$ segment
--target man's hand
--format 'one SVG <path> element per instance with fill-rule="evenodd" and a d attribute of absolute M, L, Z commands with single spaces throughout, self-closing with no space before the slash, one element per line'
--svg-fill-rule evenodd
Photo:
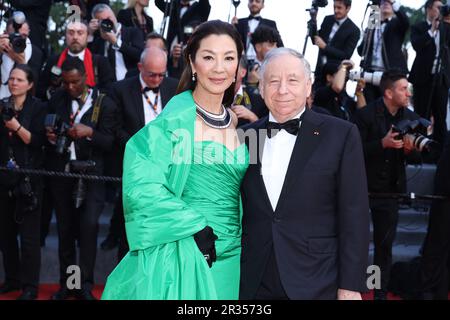
<path fill-rule="evenodd" d="M 434 33 L 435 32 L 438 30 L 439 30 L 440 20 L 438 19 L 434 19 L 436 20 L 432 21 L 431 31 Z"/>
<path fill-rule="evenodd" d="M 358 292 L 342 289 L 338 289 L 337 296 L 337 300 L 362 300 L 361 294 Z"/>
<path fill-rule="evenodd" d="M 231 107 L 232 111 L 237 115 L 238 119 L 243 119 L 247 120 L 251 122 L 254 122 L 258 120 L 258 118 L 255 113 L 245 107 L 246 106 L 240 105 L 235 105 Z"/>
<path fill-rule="evenodd" d="M 9 47 L 9 45 L 10 43 L 8 34 L 0 34 L 0 53 L 4 53 Z"/>
<path fill-rule="evenodd" d="M 235 15 L 232 19 L 231 24 L 236 25 L 238 24 L 238 19 Z"/>
<path fill-rule="evenodd" d="M 445 23 L 450 24 L 450 15 L 443 17 L 444 24 Z"/>
<path fill-rule="evenodd" d="M 403 148 L 404 144 L 403 140 L 399 140 L 395 139 L 399 134 L 398 132 L 393 132 L 393 129 L 391 128 L 384 138 L 382 140 L 382 144 L 383 148 L 388 148 L 399 149 Z"/>
<path fill-rule="evenodd" d="M 319 47 L 319 48 L 323 50 L 327 45 L 325 41 L 319 36 L 315 36 L 314 39 L 314 44 Z"/>
<path fill-rule="evenodd" d="M 12 131 L 17 131 L 17 130 L 20 126 L 20 124 L 17 119 L 13 117 L 12 119 L 8 121 L 4 121 L 5 125 L 6 128 Z"/>
<path fill-rule="evenodd" d="M 6 44 L 6 49 L 4 49 L 4 53 L 8 55 L 16 64 L 25 64 L 27 63 L 25 57 L 25 52 L 19 53 L 15 52 L 12 47 L 10 43 L 9 42 L 7 46 Z"/>
<path fill-rule="evenodd" d="M 100 31 L 100 34 L 102 38 L 106 41 L 107 41 L 112 44 L 110 45 L 114 45 L 116 44 L 118 39 L 117 39 L 116 35 L 112 32 L 106 32 Z"/>
<path fill-rule="evenodd" d="M 405 135 L 403 138 L 404 146 L 403 144 L 404 152 L 406 155 L 410 153 L 415 149 L 413 143 L 413 139 L 410 138 L 413 138 L 408 135 Z"/>
<path fill-rule="evenodd" d="M 79 124 L 75 124 L 72 128 L 71 127 L 68 131 L 69 136 L 74 140 L 83 138 L 92 137 L 93 133 L 93 129 L 90 127 L 80 123 L 77 123 Z"/>
<path fill-rule="evenodd" d="M 48 141 L 52 143 L 53 144 L 55 144 L 57 139 L 56 135 L 51 128 L 46 128 L 46 134 Z"/>
<path fill-rule="evenodd" d="M 354 68 L 354 62 L 350 60 L 343 60 L 340 65 L 339 68 L 345 68 L 347 72 L 348 71 Z"/>

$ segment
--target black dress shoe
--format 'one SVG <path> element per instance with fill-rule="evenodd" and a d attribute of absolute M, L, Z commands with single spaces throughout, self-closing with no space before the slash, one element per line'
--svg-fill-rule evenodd
<path fill-rule="evenodd" d="M 1 287 L 0 285 L 0 294 L 3 294 L 8 293 L 13 291 L 17 291 L 21 289 L 19 285 L 15 285 L 10 283 L 5 282 Z"/>
<path fill-rule="evenodd" d="M 119 241 L 118 240 L 117 238 L 111 235 L 108 235 L 104 241 L 100 244 L 101 249 L 106 251 L 111 250 L 118 246 Z"/>
<path fill-rule="evenodd" d="M 84 300 L 91 301 L 96 300 L 98 299 L 94 297 L 91 291 L 92 290 L 82 289 L 80 290 L 78 290 L 76 294 L 76 298 L 80 300 Z"/>
<path fill-rule="evenodd" d="M 37 298 L 37 291 L 34 289 L 25 289 L 22 293 L 16 300 L 36 300 Z"/>
<path fill-rule="evenodd" d="M 51 296 L 50 300 L 65 300 L 69 298 L 74 296 L 74 293 L 69 290 L 65 287 L 61 288 Z"/>

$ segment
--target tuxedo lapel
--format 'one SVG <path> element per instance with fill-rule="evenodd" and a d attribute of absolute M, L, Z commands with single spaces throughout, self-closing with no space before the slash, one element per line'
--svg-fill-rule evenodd
<path fill-rule="evenodd" d="M 297 138 L 294 147 L 288 167 L 283 185 L 275 212 L 281 210 L 289 195 L 289 192 L 294 184 L 301 176 L 306 164 L 321 141 L 320 128 L 321 119 L 316 118 L 314 112 L 307 109 L 303 118 Z"/>
<path fill-rule="evenodd" d="M 128 89 L 131 94 L 132 92 L 132 98 L 134 101 L 133 105 L 136 109 L 136 113 L 138 117 L 139 123 L 139 127 L 144 127 L 145 125 L 145 119 L 143 101 L 142 102 L 141 84 L 139 78 L 139 76 L 136 76 L 132 87 Z M 124 96 L 126 97 L 126 91 Z"/>
<path fill-rule="evenodd" d="M 164 107 L 167 103 L 169 99 L 166 89 L 166 83 L 165 78 L 160 85 L 160 89 L 161 101 L 162 109 L 164 109 Z"/>

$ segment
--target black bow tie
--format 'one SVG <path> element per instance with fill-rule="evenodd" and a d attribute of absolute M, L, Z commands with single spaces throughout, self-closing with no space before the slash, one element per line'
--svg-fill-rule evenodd
<path fill-rule="evenodd" d="M 159 91 L 159 87 L 151 88 L 147 87 L 146 86 L 143 90 L 144 93 L 149 91 L 153 91 L 153 93 L 157 94 Z"/>
<path fill-rule="evenodd" d="M 388 19 L 384 19 L 386 20 L 383 20 L 382 19 L 381 24 L 385 24 L 389 22 L 391 20 Z"/>
<path fill-rule="evenodd" d="M 261 16 L 252 16 L 250 15 L 248 19 L 249 19 L 249 21 L 253 19 L 254 20 L 260 21 L 261 20 Z"/>
<path fill-rule="evenodd" d="M 341 22 L 339 20 L 335 20 L 335 24 L 338 26 L 340 26 Z"/>
<path fill-rule="evenodd" d="M 180 1 L 180 8 L 186 8 L 190 7 L 190 2 L 185 3 L 181 3 Z"/>
<path fill-rule="evenodd" d="M 280 123 L 269 121 L 267 125 L 267 135 L 269 139 L 275 136 L 279 131 L 283 129 L 287 131 L 289 133 L 293 135 L 297 135 L 298 134 L 300 121 L 302 120 L 302 116 L 301 118 L 292 119 L 283 123 Z"/>

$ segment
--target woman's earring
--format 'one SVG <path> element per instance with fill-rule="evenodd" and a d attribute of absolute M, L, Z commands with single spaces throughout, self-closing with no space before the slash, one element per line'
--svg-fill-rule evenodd
<path fill-rule="evenodd" d="M 196 82 L 197 78 L 197 74 L 194 72 L 192 75 L 192 82 Z"/>
<path fill-rule="evenodd" d="M 236 77 L 234 77 L 233 82 L 234 84 L 236 81 Z"/>

